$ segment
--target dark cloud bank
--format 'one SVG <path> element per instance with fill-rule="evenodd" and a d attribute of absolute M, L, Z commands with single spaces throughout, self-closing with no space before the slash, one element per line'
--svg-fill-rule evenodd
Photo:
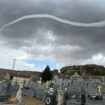
<path fill-rule="evenodd" d="M 42 57 L 42 58 L 55 60 L 59 62 L 68 63 L 74 62 L 79 63 L 84 60 L 88 59 L 97 54 L 105 54 L 105 48 L 104 50 L 105 42 L 105 27 L 83 27 L 71 26 L 66 24 L 60 23 L 51 19 L 25 19 L 10 26 L 5 29 L 1 32 L 0 37 L 4 43 L 4 45 L 11 48 L 24 50 L 30 54 L 35 57 Z M 105 3 L 104 0 L 92 0 L 94 1 L 88 0 L 66 0 L 61 2 L 60 0 L 52 0 L 54 1 L 46 0 L 47 1 L 41 0 L 0 0 L 0 27 L 18 18 L 26 15 L 37 14 L 49 14 L 60 17 L 64 19 L 67 19 L 71 21 L 88 23 L 101 21 L 105 20 L 105 6 L 104 8 Z"/>

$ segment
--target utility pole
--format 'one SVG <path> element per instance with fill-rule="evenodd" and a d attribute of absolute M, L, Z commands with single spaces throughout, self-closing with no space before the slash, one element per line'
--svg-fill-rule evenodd
<path fill-rule="evenodd" d="M 13 69 L 14 71 L 14 67 L 17 59 L 13 59 L 12 71 Z"/>

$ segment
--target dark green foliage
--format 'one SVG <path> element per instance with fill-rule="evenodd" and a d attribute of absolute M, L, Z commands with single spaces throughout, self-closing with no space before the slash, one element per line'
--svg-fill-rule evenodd
<path fill-rule="evenodd" d="M 58 70 L 56 69 L 55 69 L 52 71 L 53 75 L 57 75 L 58 74 Z"/>
<path fill-rule="evenodd" d="M 13 80 L 13 76 L 10 76 L 10 80 Z"/>
<path fill-rule="evenodd" d="M 46 82 L 47 81 L 52 80 L 53 76 L 52 71 L 50 71 L 50 69 L 48 65 L 47 65 L 43 72 L 41 74 L 42 82 Z"/>
<path fill-rule="evenodd" d="M 37 80 L 35 76 L 32 76 L 31 79 L 32 82 L 36 82 Z"/>

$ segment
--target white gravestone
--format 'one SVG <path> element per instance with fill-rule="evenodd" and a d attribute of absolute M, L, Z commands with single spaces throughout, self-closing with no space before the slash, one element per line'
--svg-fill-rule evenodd
<path fill-rule="evenodd" d="M 23 85 L 21 83 L 20 86 L 16 96 L 16 99 L 17 103 L 21 103 L 22 101 L 22 89 Z"/>
<path fill-rule="evenodd" d="M 58 105 L 62 105 L 63 96 L 63 92 L 60 88 L 58 91 Z"/>
<path fill-rule="evenodd" d="M 96 88 L 98 88 L 98 92 L 101 96 L 101 86 L 100 85 Z"/>

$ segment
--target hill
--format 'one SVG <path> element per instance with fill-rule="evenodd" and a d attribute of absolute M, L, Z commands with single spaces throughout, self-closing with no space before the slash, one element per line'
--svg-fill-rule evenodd
<path fill-rule="evenodd" d="M 39 77 L 41 73 L 42 72 L 34 71 L 27 71 L 23 70 L 25 71 L 12 70 L 8 69 L 0 68 L 0 75 L 8 73 L 13 76 L 16 77 L 31 78 L 29 77 L 34 76 Z"/>
<path fill-rule="evenodd" d="M 86 73 L 90 75 L 98 75 L 105 76 L 105 67 L 100 65 L 92 64 L 88 64 L 86 65 L 80 65 L 66 66 L 61 68 L 60 70 L 62 74 L 67 75 L 71 75 L 75 73 L 73 72 L 78 72 L 78 74 L 83 75 L 81 74 Z"/>

